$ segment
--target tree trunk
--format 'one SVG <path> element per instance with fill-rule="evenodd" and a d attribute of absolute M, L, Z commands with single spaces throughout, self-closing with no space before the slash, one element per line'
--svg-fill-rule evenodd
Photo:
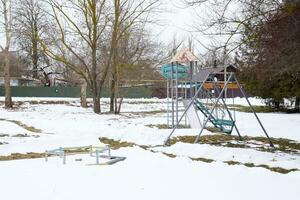
<path fill-rule="evenodd" d="M 117 113 L 120 113 L 121 109 L 121 107 L 123 100 L 123 96 L 120 100 L 117 110 Z"/>
<path fill-rule="evenodd" d="M 114 109 L 115 103 L 115 79 L 114 81 L 115 76 L 116 75 L 112 74 L 112 78 L 110 86 L 110 112 L 112 113 L 116 110 Z"/>
<path fill-rule="evenodd" d="M 118 88 L 119 88 L 118 81 L 118 72 L 116 72 L 116 78 L 117 80 L 115 82 L 115 92 L 114 90 L 115 96 L 115 114 L 119 114 L 120 112 L 118 104 L 119 91 Z M 121 104 L 121 101 L 120 102 Z"/>
<path fill-rule="evenodd" d="M 274 105 L 275 109 L 279 109 L 280 107 L 280 102 L 278 101 L 274 101 Z"/>
<path fill-rule="evenodd" d="M 100 114 L 101 110 L 100 103 L 100 95 L 99 88 L 97 87 L 98 85 L 96 80 L 94 78 L 94 81 L 92 81 L 92 86 L 93 102 L 93 111 L 98 114 Z"/>
<path fill-rule="evenodd" d="M 93 96 L 93 111 L 98 114 L 100 114 L 101 110 L 100 109 L 100 98 L 94 95 Z"/>
<path fill-rule="evenodd" d="M 5 93 L 5 108 L 12 108 L 12 99 L 11 95 L 10 78 L 10 64 L 9 51 L 7 50 L 6 49 L 4 53 L 5 57 L 5 64 L 4 71 Z"/>
<path fill-rule="evenodd" d="M 80 93 L 81 105 L 82 106 L 80 107 L 87 108 L 87 96 L 86 91 L 87 85 L 88 84 L 84 83 L 82 85 L 81 83 Z"/>
<path fill-rule="evenodd" d="M 33 73 L 32 77 L 36 79 L 38 78 L 38 52 L 37 41 L 34 41 L 33 39 L 32 43 L 33 47 L 32 45 L 32 53 L 31 58 L 32 56 Z"/>
<path fill-rule="evenodd" d="M 300 97 L 296 97 L 295 106 L 295 110 L 300 110 Z"/>
<path fill-rule="evenodd" d="M 118 54 L 117 50 L 118 46 L 118 36 L 119 30 L 120 10 L 120 0 L 114 0 L 114 15 L 113 30 L 111 40 L 111 49 L 112 69 L 112 73 L 111 77 L 112 77 L 110 89 L 111 94 L 110 95 L 110 112 L 117 112 L 117 108 L 116 110 L 115 107 L 117 103 L 115 102 L 116 98 L 116 90 L 118 78 L 117 72 Z"/>

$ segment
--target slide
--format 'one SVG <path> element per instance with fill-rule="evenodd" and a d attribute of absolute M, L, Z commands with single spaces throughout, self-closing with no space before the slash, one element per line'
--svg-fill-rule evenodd
<path fill-rule="evenodd" d="M 194 104 L 192 104 L 189 109 L 188 109 L 186 114 L 189 122 L 191 126 L 191 128 L 195 129 L 199 129 L 202 128 L 199 117 L 196 110 L 194 106 Z M 183 100 L 183 102 L 185 109 L 186 109 L 191 101 L 190 99 L 186 99 L 188 100 Z"/>

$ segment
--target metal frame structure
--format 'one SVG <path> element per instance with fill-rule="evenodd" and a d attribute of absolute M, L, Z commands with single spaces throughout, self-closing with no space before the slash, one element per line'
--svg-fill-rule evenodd
<path fill-rule="evenodd" d="M 93 165 L 110 165 L 120 161 L 122 161 L 126 159 L 126 157 L 123 157 L 111 156 L 111 150 L 109 146 L 94 146 L 90 145 L 90 146 L 70 147 L 63 148 L 63 147 L 57 148 L 59 149 L 47 150 L 45 152 L 45 161 L 48 162 L 48 157 L 53 156 L 59 156 L 62 160 L 62 164 L 66 164 L 66 156 L 69 155 L 85 154 L 89 154 L 91 157 L 95 157 L 95 164 Z M 103 163 L 99 163 L 101 158 L 109 159 L 109 160 Z M 106 153 L 108 154 L 101 154 L 103 153 L 107 152 Z"/>
<path fill-rule="evenodd" d="M 233 83 L 237 85 L 242 94 L 245 98 L 247 102 L 255 116 L 255 117 L 263 131 L 268 140 L 271 147 L 275 147 L 274 146 L 268 134 L 250 102 L 244 90 L 233 72 L 227 73 L 226 71 L 226 76 L 224 75 L 226 78 L 222 84 L 224 84 L 222 89 L 219 93 L 218 97 L 204 122 L 200 131 L 195 140 L 195 143 L 198 143 L 201 135 L 206 126 L 210 119 L 220 100 L 221 100 L 231 120 L 233 120 L 232 114 L 231 113 L 228 108 L 224 99 L 224 92 L 228 89 L 228 85 L 229 83 Z M 176 123 L 176 124 L 172 123 L 172 127 L 171 125 L 172 130 L 163 144 L 167 145 L 171 137 L 177 128 L 178 128 L 181 121 L 184 117 L 184 115 L 185 117 L 188 110 L 194 103 L 198 96 L 204 88 L 205 89 L 204 85 L 207 83 L 212 74 L 208 74 L 203 82 L 201 82 L 200 86 L 194 94 L 192 93 L 192 80 L 190 83 L 190 90 L 191 94 L 193 94 L 193 98 L 191 95 L 191 100 L 190 102 L 178 120 L 178 117 L 177 118 Z M 235 123 L 233 125 L 240 139 L 241 140 L 243 139 L 242 138 L 238 129 Z M 173 119 L 174 113 L 173 98 L 172 100 L 172 122 L 174 121 Z M 178 93 L 176 93 L 176 104 L 178 104 Z M 177 108 L 176 106 L 177 110 L 175 110 L 176 114 L 177 117 L 178 116 L 178 110 L 178 106 Z M 178 79 L 176 82 L 176 87 L 178 87 Z M 168 123 L 169 121 L 169 110 L 168 111 Z M 173 85 L 171 85 L 172 90 L 173 89 Z M 217 85 L 217 82 L 213 83 Z M 178 91 L 178 88 L 175 89 Z M 169 104 L 168 103 L 168 107 L 169 109 Z M 193 73 L 192 71 L 191 69 L 191 73 Z"/>
<path fill-rule="evenodd" d="M 180 98 L 187 99 L 189 95 L 190 97 L 194 95 L 192 88 L 190 87 L 186 87 L 188 86 L 186 80 L 184 83 L 183 81 L 179 82 L 178 75 L 178 69 L 179 63 L 179 61 L 171 62 L 172 69 L 171 72 L 171 78 L 167 80 L 167 127 L 170 128 L 174 128 L 177 123 L 178 125 L 179 121 L 179 102 Z M 192 75 L 194 71 L 194 68 L 196 61 L 192 61 L 194 62 L 190 62 L 189 70 L 190 70 L 189 74 L 191 74 L 191 76 L 187 78 L 189 79 L 189 83 L 192 84 Z M 181 83 L 181 86 L 185 86 L 180 88 L 182 92 L 181 98 L 180 96 L 178 89 L 179 91 L 179 83 Z M 185 118 L 185 126 L 187 126 L 187 116 L 185 115 L 184 114 Z M 188 88 L 190 94 L 188 94 Z M 174 70 L 173 72 L 174 68 L 175 66 L 175 72 Z"/>

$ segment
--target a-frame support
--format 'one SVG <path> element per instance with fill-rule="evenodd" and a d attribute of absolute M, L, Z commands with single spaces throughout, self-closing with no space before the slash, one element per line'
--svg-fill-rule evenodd
<path fill-rule="evenodd" d="M 222 97 L 225 90 L 226 87 L 227 89 L 227 86 L 233 75 L 232 73 L 231 73 L 227 81 L 226 81 L 224 86 L 219 94 L 219 95 L 213 107 L 210 111 L 209 115 L 208 116 L 204 122 L 202 127 L 200 131 L 195 140 L 195 143 L 198 143 L 201 135 L 206 126 L 206 125 L 211 117 L 212 117 L 213 112 L 217 106 L 219 101 Z"/>
<path fill-rule="evenodd" d="M 183 113 L 177 122 L 175 126 L 172 130 L 170 134 L 168 136 L 164 143 L 164 145 L 167 145 L 169 141 L 170 138 L 177 128 L 178 128 L 179 124 L 187 112 L 194 102 L 195 100 L 198 96 L 198 95 L 202 89 L 210 74 L 208 74 L 203 82 L 200 86 L 198 90 L 197 90 L 195 94 L 188 105 L 185 109 Z"/>
<path fill-rule="evenodd" d="M 234 78 L 239 88 L 246 100 L 251 109 L 255 116 L 258 122 L 267 138 L 271 147 L 275 147 L 274 146 L 271 140 L 264 127 L 262 123 L 257 115 L 257 114 L 255 110 L 251 104 L 244 90 L 235 76 L 234 77 Z"/>
<path fill-rule="evenodd" d="M 200 137 L 205 127 L 212 115 L 212 114 L 221 98 L 225 108 L 229 114 L 230 119 L 233 120 L 232 116 L 222 96 L 223 96 L 224 92 L 227 87 L 229 82 L 233 79 L 236 83 L 241 92 L 242 93 L 251 109 L 257 120 L 268 140 L 271 147 L 275 147 L 274 146 L 262 123 L 261 122 L 254 109 L 244 91 L 242 87 L 236 77 L 233 73 L 230 73 L 230 75 L 226 82 L 225 82 L 224 86 L 219 94 L 219 95 L 214 105 L 204 123 L 198 135 L 195 140 L 195 143 L 199 142 Z M 202 83 L 189 104 L 186 108 L 184 112 L 176 124 L 176 125 L 168 136 L 163 145 L 167 145 L 170 139 L 170 138 L 175 131 L 177 129 L 180 122 L 186 113 L 187 111 L 194 102 L 198 95 L 202 89 L 209 76 L 208 74 L 204 82 L 202 82 Z M 242 139 L 242 138 L 237 127 L 235 123 L 234 122 L 234 126 L 237 132 L 240 139 Z"/>
<path fill-rule="evenodd" d="M 229 109 L 224 99 L 222 97 L 221 99 L 223 104 L 229 116 L 231 121 L 235 121 L 232 116 L 230 111 L 229 110 Z M 236 125 L 236 123 L 234 123 L 234 127 L 238 135 L 240 140 L 243 140 L 241 135 Z M 204 87 L 204 88 L 207 92 L 211 94 L 211 92 L 207 89 Z"/>

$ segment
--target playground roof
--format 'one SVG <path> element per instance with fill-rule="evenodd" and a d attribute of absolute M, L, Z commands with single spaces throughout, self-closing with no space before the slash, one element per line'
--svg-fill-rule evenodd
<path fill-rule="evenodd" d="M 205 81 L 206 77 L 210 74 L 215 73 L 220 73 L 224 71 L 224 67 L 215 67 L 211 68 L 203 68 L 199 70 L 201 71 L 197 72 L 194 76 L 193 74 L 192 81 L 197 82 L 201 82 Z M 228 70 L 228 72 L 233 72 L 237 71 L 237 68 L 233 67 L 235 66 L 230 65 L 225 68 L 230 68 L 226 70 Z"/>
<path fill-rule="evenodd" d="M 181 50 L 177 52 L 175 56 L 171 59 L 171 62 L 176 62 L 176 61 L 180 63 L 188 63 L 189 65 L 189 62 L 194 61 L 198 61 L 199 59 L 187 48 L 182 48 Z"/>

